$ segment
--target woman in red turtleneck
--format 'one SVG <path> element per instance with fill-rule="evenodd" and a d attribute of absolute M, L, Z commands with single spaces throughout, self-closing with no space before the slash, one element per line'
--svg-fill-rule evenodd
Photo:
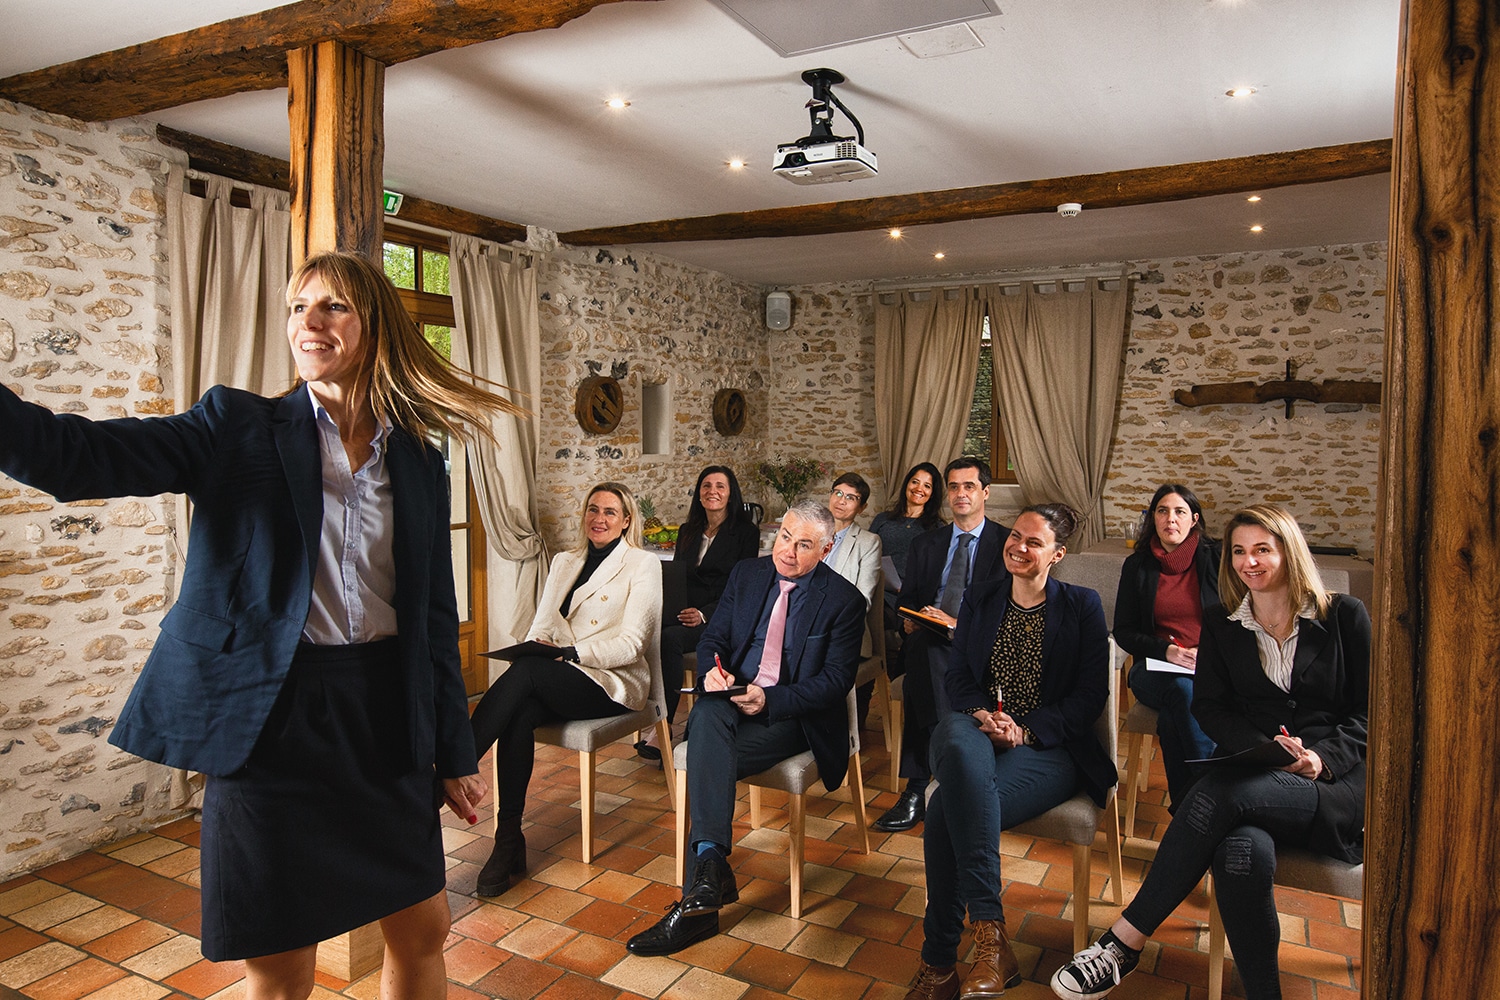
<path fill-rule="evenodd" d="M 1195 666 L 1204 609 L 1219 603 L 1217 584 L 1219 545 L 1204 534 L 1200 502 L 1192 491 L 1179 483 L 1159 486 L 1145 515 L 1135 551 L 1123 564 L 1115 608 L 1114 635 L 1118 644 L 1135 658 L 1129 677 L 1130 688 L 1141 702 L 1158 711 L 1158 731 L 1172 806 L 1180 802 L 1196 778 L 1184 761 L 1211 756 L 1214 746 L 1192 715 L 1193 676 L 1147 670 L 1146 658 L 1161 660 L 1192 670 Z"/>

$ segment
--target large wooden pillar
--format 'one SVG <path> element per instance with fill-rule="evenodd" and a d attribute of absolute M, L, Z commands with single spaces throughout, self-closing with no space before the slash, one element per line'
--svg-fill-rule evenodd
<path fill-rule="evenodd" d="M 381 258 L 383 218 L 383 101 L 384 65 L 341 43 L 328 41 L 288 52 L 291 159 L 292 263 L 294 268 L 308 255 L 333 249 L 363 253 L 377 261 Z"/>
<path fill-rule="evenodd" d="M 1378 1000 L 1444 1000 L 1500 997 L 1500 313 L 1500 10 L 1492 0 L 1405 0 L 1395 135 L 1381 483 L 1377 569 L 1364 918 L 1364 996 Z"/>

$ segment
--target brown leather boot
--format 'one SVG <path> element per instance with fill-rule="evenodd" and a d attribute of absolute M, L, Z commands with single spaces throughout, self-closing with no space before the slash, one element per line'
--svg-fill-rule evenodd
<path fill-rule="evenodd" d="M 982 920 L 973 922 L 973 935 L 975 950 L 975 960 L 958 993 L 960 1000 L 977 1000 L 1002 996 L 1006 988 L 1018 985 L 1021 980 L 1017 959 L 1011 947 L 1002 921 Z"/>
<path fill-rule="evenodd" d="M 959 980 L 954 967 L 939 968 L 920 961 L 919 968 L 905 1000 L 954 1000 L 957 994 Z"/>

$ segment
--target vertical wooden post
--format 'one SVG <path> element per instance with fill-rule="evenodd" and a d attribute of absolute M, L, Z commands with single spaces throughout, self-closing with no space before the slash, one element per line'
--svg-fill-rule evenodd
<path fill-rule="evenodd" d="M 292 262 L 294 268 L 308 255 L 333 249 L 363 253 L 377 261 L 381 260 L 383 221 L 383 97 L 384 65 L 334 40 L 288 52 L 291 159 Z"/>
<path fill-rule="evenodd" d="M 1381 1000 L 1449 1000 L 1456 997 L 1500 997 L 1500 786 L 1500 316 L 1500 244 L 1500 14 L 1492 0 L 1405 0 L 1395 134 L 1381 481 L 1379 502 L 1364 921 L 1364 996 Z"/>

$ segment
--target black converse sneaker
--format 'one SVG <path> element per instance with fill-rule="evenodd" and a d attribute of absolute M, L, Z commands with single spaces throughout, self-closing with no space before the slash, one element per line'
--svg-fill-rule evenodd
<path fill-rule="evenodd" d="M 1123 977 L 1135 969 L 1139 961 L 1140 951 L 1129 948 L 1119 941 L 1112 932 L 1106 932 L 1095 944 L 1078 953 L 1052 976 L 1051 986 L 1055 994 L 1064 1000 L 1098 1000 L 1107 996 Z"/>

